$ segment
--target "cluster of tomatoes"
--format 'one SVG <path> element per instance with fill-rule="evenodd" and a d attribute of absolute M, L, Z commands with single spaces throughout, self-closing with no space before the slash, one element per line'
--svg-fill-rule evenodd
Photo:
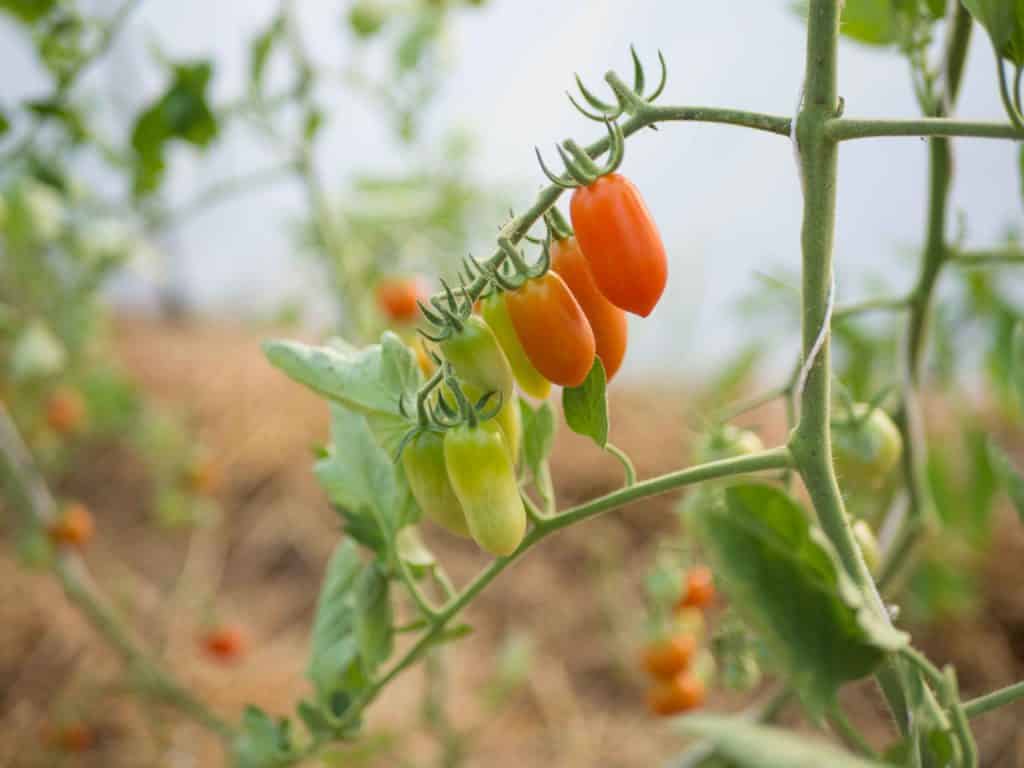
<path fill-rule="evenodd" d="M 470 536 L 485 550 L 500 557 L 514 552 L 525 534 L 526 516 L 515 475 L 521 440 L 520 414 L 513 395 L 516 383 L 525 395 L 542 401 L 550 395 L 552 384 L 573 388 L 585 383 L 596 358 L 601 360 L 607 380 L 612 380 L 623 362 L 627 344 L 626 312 L 648 317 L 662 295 L 667 279 L 667 260 L 661 237 L 636 187 L 622 175 L 610 173 L 574 190 L 570 208 L 574 236 L 554 208 L 549 214 L 550 268 L 536 275 L 522 264 L 499 280 L 497 272 L 470 316 L 452 321 L 437 349 L 452 368 L 461 392 L 452 392 L 446 383 L 437 389 L 441 398 L 477 403 L 482 395 L 493 394 L 498 405 L 494 418 L 478 419 L 463 408 L 464 422 L 445 430 L 420 429 L 403 447 L 402 464 L 413 494 L 426 516 L 458 535 Z M 416 280 L 390 280 L 379 283 L 376 296 L 382 312 L 394 322 L 410 323 L 426 293 Z M 416 349 L 425 374 L 432 375 L 434 362 L 421 344 Z"/>
<path fill-rule="evenodd" d="M 706 682 L 694 665 L 700 646 L 697 634 L 704 625 L 703 612 L 712 602 L 715 595 L 711 571 L 705 566 L 696 566 L 687 573 L 681 596 L 676 606 L 676 620 L 672 631 L 646 647 L 642 656 L 643 667 L 654 683 L 648 690 L 647 703 L 652 714 L 659 716 L 670 716 L 690 711 L 701 706 L 706 698 Z"/>

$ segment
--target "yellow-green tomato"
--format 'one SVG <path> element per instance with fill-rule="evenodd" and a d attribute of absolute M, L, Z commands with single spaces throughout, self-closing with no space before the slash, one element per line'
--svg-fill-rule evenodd
<path fill-rule="evenodd" d="M 451 364 L 459 380 L 478 388 L 482 391 L 500 393 L 503 404 L 511 401 L 513 392 L 513 374 L 508 360 L 492 330 L 482 318 L 471 314 L 465 321 L 461 330 L 453 332 L 451 336 L 440 343 L 443 355 Z"/>
<path fill-rule="evenodd" d="M 465 537 L 470 537 L 470 531 L 460 503 L 449 481 L 444 452 L 444 435 L 431 431 L 423 431 L 405 445 L 401 458 L 403 468 L 413 496 L 425 516 L 454 534 Z"/>
<path fill-rule="evenodd" d="M 503 404 L 497 414 L 493 418 L 500 428 L 511 458 L 514 464 L 518 464 L 522 441 L 522 426 L 521 413 L 517 399 L 514 395 L 511 399 Z M 464 383 L 461 386 L 464 394 L 474 406 L 484 394 L 480 389 L 470 384 Z M 454 396 L 446 385 L 442 384 L 441 388 L 448 402 L 454 402 Z M 489 411 L 497 402 L 488 403 L 485 410 Z"/>
<path fill-rule="evenodd" d="M 515 471 L 499 426 L 492 419 L 474 426 L 464 424 L 447 431 L 444 440 L 445 462 L 452 487 L 463 509 L 471 535 L 481 548 L 495 556 L 506 556 L 515 551 L 525 535 L 527 518 L 516 479 Z"/>
<path fill-rule="evenodd" d="M 835 469 L 841 485 L 848 489 L 863 488 L 873 489 L 883 484 L 889 474 L 899 462 L 902 451 L 902 439 L 898 429 L 889 416 L 883 410 L 876 408 L 867 416 L 868 406 L 864 404 L 857 404 L 852 407 L 851 419 L 832 424 L 833 457 Z"/>
<path fill-rule="evenodd" d="M 703 463 L 753 454 L 763 450 L 762 442 L 757 434 L 749 430 L 727 424 L 713 429 L 704 435 L 698 443 L 695 452 L 696 462 Z"/>
<path fill-rule="evenodd" d="M 551 383 L 539 373 L 530 361 L 517 335 L 507 308 L 504 295 L 496 293 L 489 296 L 482 301 L 482 316 L 494 333 L 509 362 L 515 379 L 524 393 L 533 398 L 541 400 L 545 399 L 550 395 Z"/>

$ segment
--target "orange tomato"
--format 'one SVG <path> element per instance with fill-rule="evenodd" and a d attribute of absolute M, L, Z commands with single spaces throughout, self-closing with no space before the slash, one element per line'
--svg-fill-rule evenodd
<path fill-rule="evenodd" d="M 615 306 L 644 317 L 651 313 L 663 293 L 667 279 L 667 258 L 659 232 L 637 188 L 623 176 L 613 173 L 599 178 L 594 183 L 574 190 L 570 205 L 571 220 L 581 249 L 587 260 L 596 284 L 604 296 Z"/>
<path fill-rule="evenodd" d="M 644 650 L 642 659 L 644 668 L 652 677 L 662 680 L 671 680 L 688 668 L 697 650 L 697 643 L 695 637 L 690 634 L 680 634 L 669 638 L 663 642 L 651 644 Z"/>
<path fill-rule="evenodd" d="M 579 303 L 590 325 L 594 335 L 597 355 L 602 361 L 608 382 L 612 379 L 620 367 L 626 352 L 628 330 L 625 312 L 610 302 L 600 291 L 576 239 L 572 237 L 554 242 L 551 251 L 551 267 L 564 281 Z"/>
<path fill-rule="evenodd" d="M 231 625 L 222 625 L 209 630 L 201 639 L 201 645 L 208 655 L 217 661 L 224 663 L 230 663 L 240 660 L 247 650 L 248 644 L 245 634 L 239 627 Z"/>
<path fill-rule="evenodd" d="M 376 298 L 378 306 L 383 314 L 391 321 L 403 323 L 409 323 L 416 319 L 419 311 L 417 301 L 426 298 L 426 290 L 419 279 L 397 277 L 382 279 L 376 286 Z"/>
<path fill-rule="evenodd" d="M 84 423 L 86 414 L 86 407 L 84 399 L 78 391 L 69 387 L 60 387 L 53 392 L 47 401 L 45 407 L 47 425 L 59 434 L 66 435 L 79 430 Z"/>
<path fill-rule="evenodd" d="M 80 548 L 86 545 L 92 538 L 95 526 L 92 516 L 88 508 L 82 502 L 71 502 L 65 505 L 61 518 L 53 523 L 49 529 L 49 536 L 55 545 Z"/>
<path fill-rule="evenodd" d="M 705 608 L 711 604 L 715 595 L 712 571 L 706 566 L 695 566 L 687 575 L 684 590 L 677 607 L 681 609 L 690 607 L 697 608 Z"/>
<path fill-rule="evenodd" d="M 706 690 L 703 681 L 694 675 L 685 673 L 667 681 L 660 682 L 648 692 L 648 706 L 651 712 L 658 716 L 668 716 L 678 714 L 692 710 L 702 705 L 706 696 Z"/>
<path fill-rule="evenodd" d="M 518 289 L 505 294 L 506 306 L 517 336 L 532 365 L 543 377 L 556 384 L 566 387 L 577 387 L 585 381 L 593 364 L 596 351 L 595 338 L 584 312 L 563 279 L 558 274 L 549 271 L 542 276 L 528 280 Z"/>

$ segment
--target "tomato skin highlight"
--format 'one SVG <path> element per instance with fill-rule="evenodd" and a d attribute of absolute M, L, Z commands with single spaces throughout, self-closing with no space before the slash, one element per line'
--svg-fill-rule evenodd
<path fill-rule="evenodd" d="M 445 462 L 452 487 L 463 508 L 471 535 L 481 548 L 495 556 L 506 556 L 515 551 L 525 535 L 527 519 L 511 459 L 499 426 L 492 419 L 473 427 L 465 424 L 447 431 L 444 440 Z"/>
<path fill-rule="evenodd" d="M 644 649 L 642 660 L 645 670 L 653 677 L 659 680 L 668 681 L 673 679 L 688 668 L 697 650 L 697 643 L 695 637 L 691 634 L 677 634 L 659 643 L 652 644 Z"/>
<path fill-rule="evenodd" d="M 594 334 L 580 305 L 561 277 L 550 271 L 542 276 L 528 280 L 517 290 L 505 294 L 505 302 L 518 338 L 531 363 L 547 380 L 564 387 L 577 387 L 585 381 L 593 365 L 596 349 Z"/>
<path fill-rule="evenodd" d="M 463 537 L 469 537 L 470 533 L 461 505 L 450 483 L 444 455 L 444 435 L 431 431 L 425 431 L 412 438 L 402 450 L 401 463 L 412 493 L 424 515 L 453 534 Z"/>
<path fill-rule="evenodd" d="M 551 248 L 551 267 L 564 281 L 577 300 L 591 327 L 595 339 L 596 355 L 600 358 L 605 369 L 607 381 L 611 381 L 620 368 L 626 353 L 628 336 L 628 325 L 625 312 L 610 302 L 599 289 L 576 238 L 555 241 Z"/>
<path fill-rule="evenodd" d="M 648 692 L 648 707 L 653 714 L 660 716 L 669 716 L 689 711 L 702 705 L 706 696 L 706 687 L 701 679 L 689 673 L 685 673 L 669 681 L 661 682 Z"/>
<path fill-rule="evenodd" d="M 903 446 L 900 432 L 887 413 L 876 407 L 861 424 L 838 423 L 832 424 L 833 457 L 835 469 L 841 486 L 845 489 L 861 488 L 874 489 L 881 485 L 900 460 Z M 852 415 L 854 419 L 863 419 L 867 411 L 868 405 L 859 403 L 853 406 Z"/>
<path fill-rule="evenodd" d="M 442 353 L 451 364 L 459 380 L 486 392 L 496 392 L 501 395 L 502 403 L 511 402 L 513 393 L 513 374 L 507 358 L 502 350 L 494 333 L 484 320 L 479 315 L 469 315 L 462 328 L 440 343 Z"/>
<path fill-rule="evenodd" d="M 416 320 L 419 309 L 416 301 L 426 298 L 426 291 L 421 281 L 414 278 L 393 277 L 380 280 L 375 288 L 375 295 L 378 307 L 385 316 L 393 322 L 408 323 Z"/>
<path fill-rule="evenodd" d="M 551 391 L 551 383 L 535 368 L 521 344 L 512 322 L 503 294 L 495 293 L 481 301 L 481 314 L 491 328 L 510 363 L 515 380 L 524 393 L 533 398 L 540 400 L 547 399 Z"/>
<path fill-rule="evenodd" d="M 693 608 L 705 609 L 713 602 L 715 594 L 712 571 L 706 566 L 701 565 L 693 568 L 688 572 L 683 592 L 677 605 L 678 609 Z"/>
<path fill-rule="evenodd" d="M 629 312 L 645 317 L 652 312 L 663 292 L 667 281 L 667 257 L 660 234 L 637 188 L 624 176 L 613 173 L 600 177 L 593 184 L 575 189 L 570 204 L 570 217 L 581 249 L 587 260 L 596 283 L 602 294 L 614 305 Z"/>

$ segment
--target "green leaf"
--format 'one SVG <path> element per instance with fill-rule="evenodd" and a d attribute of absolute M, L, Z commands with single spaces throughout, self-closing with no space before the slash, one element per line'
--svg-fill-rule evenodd
<path fill-rule="evenodd" d="M 1023 524 L 1024 522 L 1024 479 L 1014 466 L 1006 452 L 991 439 L 988 443 L 989 454 L 997 476 L 1005 488 Z"/>
<path fill-rule="evenodd" d="M 250 44 L 249 69 L 249 83 L 251 90 L 259 92 L 262 87 L 267 64 L 275 43 L 280 39 L 285 29 L 285 21 L 283 15 L 276 15 L 266 29 L 254 38 Z"/>
<path fill-rule="evenodd" d="M 841 32 L 844 36 L 862 43 L 874 45 L 889 45 L 897 41 L 897 33 L 894 22 L 894 16 L 891 0 L 846 0 L 841 17 Z"/>
<path fill-rule="evenodd" d="M 1001 57 L 1008 59 L 1018 67 L 1024 66 L 1024 0 L 963 0 L 963 5 L 987 32 L 995 48 Z"/>
<path fill-rule="evenodd" d="M 549 455 L 553 446 L 555 431 L 555 421 L 553 412 L 547 402 L 541 403 L 535 411 L 524 399 L 520 397 L 520 404 L 523 428 L 523 454 L 524 460 L 535 478 L 541 477 L 544 463 Z"/>
<path fill-rule="evenodd" d="M 57 5 L 57 0 L 0 0 L 0 9 L 14 16 L 24 23 L 32 23 L 42 18 L 51 12 Z"/>
<path fill-rule="evenodd" d="M 372 676 L 377 667 L 390 656 L 393 646 L 393 618 L 388 579 L 380 564 L 376 560 L 364 568 L 356 586 L 356 608 L 358 613 L 357 634 L 360 654 L 368 674 Z"/>
<path fill-rule="evenodd" d="M 568 426 L 578 434 L 592 438 L 599 447 L 605 448 L 608 440 L 609 423 L 606 390 L 606 377 L 603 365 L 600 359 L 596 357 L 586 380 L 579 387 L 563 389 L 563 409 Z"/>
<path fill-rule="evenodd" d="M 294 763 L 294 758 L 287 721 L 275 721 L 267 714 L 255 706 L 247 706 L 243 714 L 241 727 L 233 746 L 235 768 L 283 768 Z"/>
<path fill-rule="evenodd" d="M 883 764 L 863 759 L 824 742 L 809 739 L 804 735 L 769 726 L 759 725 L 742 716 L 693 715 L 679 719 L 679 727 L 684 733 L 706 739 L 713 743 L 716 754 L 724 756 L 739 768 L 819 768 L 824 765 L 830 768 L 882 768 Z"/>
<path fill-rule="evenodd" d="M 891 627 L 877 615 L 842 569 L 831 545 L 818 528 L 810 526 L 807 515 L 798 503 L 774 486 L 752 483 L 734 485 L 700 494 L 698 503 L 687 505 L 687 523 L 699 539 L 715 571 L 738 614 L 754 629 L 813 715 L 819 715 L 834 703 L 836 692 L 844 682 L 867 676 L 887 654 L 906 644 L 907 636 Z"/>
<path fill-rule="evenodd" d="M 0 110 L 0 136 L 5 135 L 10 129 L 10 120 L 5 111 Z"/>

